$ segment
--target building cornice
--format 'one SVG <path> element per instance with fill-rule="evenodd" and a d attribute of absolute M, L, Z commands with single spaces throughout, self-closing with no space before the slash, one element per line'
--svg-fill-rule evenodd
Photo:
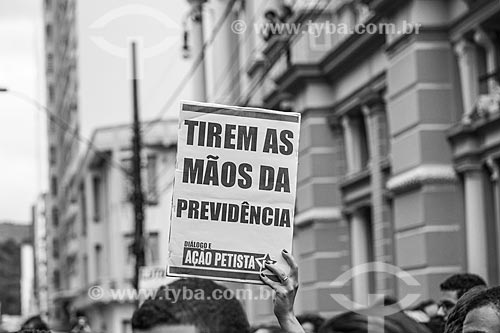
<path fill-rule="evenodd" d="M 321 70 L 317 64 L 297 64 L 291 66 L 280 76 L 274 80 L 279 87 L 279 88 L 272 91 L 263 98 L 264 104 L 270 108 L 275 108 L 283 99 L 296 91 L 298 87 L 306 83 L 307 80 L 314 80 L 325 81 Z"/>
<path fill-rule="evenodd" d="M 302 84 L 308 79 L 318 80 L 322 81 L 326 81 L 323 72 L 318 64 L 294 64 L 282 75 L 275 80 L 276 82 L 283 90 L 293 92 L 296 86 Z"/>
<path fill-rule="evenodd" d="M 392 177 L 388 180 L 386 185 L 387 189 L 395 193 L 400 193 L 409 191 L 424 185 L 439 184 L 452 184 L 456 182 L 458 178 L 454 169 L 451 165 L 421 165 L 412 169 Z"/>
<path fill-rule="evenodd" d="M 360 107 L 364 101 L 367 101 L 368 96 L 375 94 L 379 94 L 383 92 L 386 88 L 386 72 L 384 71 L 377 75 L 364 85 L 346 97 L 342 99 L 333 105 L 331 107 L 335 115 L 335 117 L 339 117 L 355 109 Z"/>
<path fill-rule="evenodd" d="M 493 115 L 487 118 L 478 119 L 471 123 L 461 123 L 454 126 L 447 132 L 452 151 L 455 164 L 455 169 L 459 172 L 465 172 L 480 169 L 487 159 L 500 154 L 500 141 L 497 135 L 500 125 L 500 115 Z"/>
<path fill-rule="evenodd" d="M 355 210 L 360 207 L 366 205 L 366 202 L 369 202 L 371 197 L 371 171 L 367 168 L 362 170 L 355 173 L 351 173 L 344 177 L 344 179 L 340 181 L 339 186 L 341 193 L 342 201 L 344 205 L 344 210 L 350 211 L 351 210 Z"/>
<path fill-rule="evenodd" d="M 449 37 L 449 27 L 446 23 L 442 25 L 428 26 L 420 26 L 418 34 L 403 34 L 396 38 L 386 45 L 385 50 L 390 59 L 398 54 L 408 46 L 416 42 L 424 42 L 443 41 L 447 41 Z"/>
<path fill-rule="evenodd" d="M 326 82 L 338 79 L 339 76 L 347 72 L 352 66 L 371 56 L 375 51 L 382 48 L 385 44 L 385 34 L 352 34 L 336 46 L 317 63 L 309 64 L 296 64 L 289 67 L 282 75 L 275 79 L 278 86 L 277 90 L 280 92 L 294 93 L 297 86 L 303 84 L 308 80 L 318 80 Z M 365 24 L 377 23 L 383 19 L 387 14 L 408 2 L 408 0 L 376 0 L 370 2 L 370 7 L 374 13 Z M 278 37 L 276 41 L 271 41 L 264 52 L 267 56 L 270 63 L 274 63 L 278 54 L 272 51 L 282 46 Z M 279 96 L 275 94 L 271 93 L 268 98 Z M 271 103 L 276 105 L 276 100 Z"/>
<path fill-rule="evenodd" d="M 385 35 L 381 34 L 352 34 L 336 47 L 321 60 L 320 67 L 327 79 L 336 79 L 341 75 L 351 69 L 353 64 L 357 64 L 366 58 L 371 56 L 375 50 L 382 48 L 385 43 Z M 377 17 L 373 17 L 365 24 L 376 23 Z"/>
<path fill-rule="evenodd" d="M 342 213 L 340 207 L 315 207 L 300 213 L 295 216 L 294 223 L 295 226 L 303 226 L 308 223 L 313 221 L 324 220 L 338 220 L 342 218 Z"/>
<path fill-rule="evenodd" d="M 467 33 L 473 30 L 478 26 L 479 22 L 483 22 L 492 16 L 500 10 L 500 1 L 496 0 L 485 0 L 487 1 L 482 1 L 477 5 L 473 6 L 463 15 L 457 18 L 451 23 L 450 28 L 450 38 L 452 42 L 456 42 L 460 40 Z"/>

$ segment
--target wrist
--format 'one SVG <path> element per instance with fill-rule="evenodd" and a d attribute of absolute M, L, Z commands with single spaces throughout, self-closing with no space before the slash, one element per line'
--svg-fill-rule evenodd
<path fill-rule="evenodd" d="M 277 316 L 277 318 L 279 322 L 281 327 L 288 333 L 304 333 L 304 331 L 301 325 L 298 321 L 293 312 L 288 313 Z"/>

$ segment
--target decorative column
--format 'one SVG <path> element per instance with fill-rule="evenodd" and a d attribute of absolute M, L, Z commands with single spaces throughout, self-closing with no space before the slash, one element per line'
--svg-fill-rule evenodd
<path fill-rule="evenodd" d="M 496 232 L 496 240 L 500 239 L 500 168 L 498 164 L 498 161 L 490 157 L 486 160 L 486 164 L 490 171 L 490 180 L 492 181 L 493 193 L 493 199 L 494 217 Z M 497 258 L 500 258 L 500 247 L 497 246 Z M 497 277 L 500 277 L 500 265 L 497 271 Z"/>
<path fill-rule="evenodd" d="M 466 220 L 465 226 L 466 236 L 467 270 L 472 273 L 477 274 L 486 279 L 488 276 L 487 237 L 486 219 L 484 206 L 485 198 L 483 184 L 483 175 L 480 166 L 475 166 L 467 169 L 464 173 L 465 206 Z"/>
<path fill-rule="evenodd" d="M 387 124 L 384 101 L 378 93 L 371 93 L 364 98 L 362 109 L 364 115 L 369 141 L 371 184 L 372 222 L 373 228 L 374 250 L 374 257 L 376 261 L 387 262 L 392 262 L 392 256 L 388 255 L 386 248 L 387 241 L 391 244 L 392 239 L 386 240 L 387 236 L 392 238 L 392 229 L 389 221 L 385 221 L 384 216 L 384 190 L 385 186 L 383 176 L 382 165 L 383 157 L 387 154 L 388 148 L 387 137 L 382 133 L 387 133 Z M 377 276 L 376 281 L 376 288 L 377 292 L 384 292 L 387 288 L 385 277 L 381 276 Z"/>
<path fill-rule="evenodd" d="M 368 227 L 368 223 L 359 210 L 352 213 L 350 220 L 350 228 L 351 250 L 351 259 L 352 267 L 370 262 L 370 232 Z M 353 302 L 368 306 L 368 296 L 370 293 L 370 282 L 369 280 L 370 274 L 360 274 L 352 277 Z"/>
<path fill-rule="evenodd" d="M 342 116 L 342 124 L 344 136 L 345 148 L 347 162 L 347 166 L 348 174 L 352 174 L 361 171 L 362 167 L 362 162 L 360 149 L 361 145 L 360 141 L 361 139 L 359 135 L 359 120 L 361 119 L 347 116 Z"/>
<path fill-rule="evenodd" d="M 470 116 L 474 108 L 475 101 L 477 100 L 479 93 L 477 58 L 476 48 L 474 44 L 464 39 L 463 39 L 455 45 L 455 53 L 457 54 L 461 81 L 462 98 L 463 106 L 463 122 L 470 122 Z"/>
<path fill-rule="evenodd" d="M 478 44 L 482 46 L 486 51 L 486 68 L 487 74 L 493 73 L 497 67 L 496 52 L 496 47 L 491 38 L 483 29 L 479 28 L 475 31 L 474 37 L 474 41 Z M 490 77 L 487 82 L 488 88 L 488 92 L 491 93 L 495 90 L 497 84 L 496 83 L 494 78 Z"/>

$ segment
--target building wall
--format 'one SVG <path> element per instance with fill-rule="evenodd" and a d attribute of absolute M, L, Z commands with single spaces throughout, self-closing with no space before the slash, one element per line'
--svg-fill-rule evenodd
<path fill-rule="evenodd" d="M 312 109 L 302 112 L 301 139 L 299 151 L 299 169 L 297 190 L 296 223 L 294 247 L 297 248 L 294 252 L 301 269 L 300 280 L 301 284 L 300 307 L 304 311 L 329 313 L 340 310 L 338 306 L 330 301 L 330 294 L 334 292 L 340 292 L 329 286 L 333 279 L 340 275 L 348 268 L 349 258 L 349 228 L 341 213 L 341 197 L 338 183 L 346 169 L 345 155 L 343 148 L 343 135 L 339 128 L 332 128 L 328 121 L 328 109 Z M 351 294 L 347 285 L 341 292 Z M 323 94 L 321 100 L 328 101 L 328 95 Z"/>
<path fill-rule="evenodd" d="M 22 285 L 23 271 L 29 263 L 25 260 L 23 261 L 22 253 L 23 243 L 27 246 L 31 243 L 31 228 L 27 225 L 22 225 L 5 222 L 0 224 L 0 253 L 2 254 L 0 258 L 0 265 L 2 268 L 0 271 L 0 288 L 2 291 L 0 302 L 2 303 L 2 315 L 10 315 L 19 316 L 23 314 L 23 307 L 26 303 L 24 297 L 27 296 L 26 284 Z"/>
<path fill-rule="evenodd" d="M 34 291 L 33 289 L 34 305 L 35 311 L 41 315 L 45 319 L 47 319 L 48 311 L 48 281 L 47 258 L 49 254 L 47 250 L 47 221 L 46 216 L 47 212 L 46 203 L 46 194 L 41 194 L 35 203 L 32 208 L 33 241 L 34 261 Z"/>
<path fill-rule="evenodd" d="M 446 132 L 458 119 L 460 110 L 457 91 L 458 83 L 454 55 L 445 29 L 426 29 L 441 23 L 448 13 L 444 3 L 437 2 L 426 6 L 414 2 L 401 10 L 403 14 L 395 15 L 395 21 L 411 19 L 420 22 L 424 22 L 420 33 L 409 40 L 393 46 L 392 52 L 388 52 L 389 63 L 388 70 L 388 114 L 392 151 L 393 177 L 400 177 L 400 183 L 392 187 L 396 192 L 394 199 L 394 216 L 396 265 L 413 274 L 424 287 L 422 298 L 428 298 L 437 295 L 439 282 L 451 274 L 461 271 L 465 268 L 463 245 L 463 233 L 464 213 L 461 206 L 462 199 L 458 179 L 454 177 L 450 147 L 446 139 Z M 426 183 L 411 187 L 403 185 L 404 181 L 410 182 L 414 171 L 421 170 Z M 401 295 L 409 287 L 400 282 L 398 287 Z M 432 169 L 443 170 L 444 174 L 433 177 Z M 427 16 L 429 12 L 435 13 L 432 17 Z"/>
<path fill-rule="evenodd" d="M 21 291 L 21 314 L 23 317 L 27 317 L 31 315 L 37 314 L 37 309 L 35 308 L 34 295 L 34 253 L 32 244 L 23 244 L 21 247 L 21 277 L 20 281 Z"/>
<path fill-rule="evenodd" d="M 226 18 L 220 34 L 206 52 L 207 90 L 210 102 L 241 104 L 302 112 L 294 244 L 294 254 L 299 262 L 301 285 L 297 301 L 297 313 L 315 312 L 328 315 L 344 310 L 329 294 L 341 293 L 361 304 L 368 301 L 367 294 L 388 294 L 402 297 L 415 290 L 387 272 L 374 272 L 364 276 L 351 271 L 356 265 L 377 261 L 397 266 L 416 277 L 421 298 L 437 297 L 439 283 L 451 273 L 468 270 L 485 275 L 493 282 L 498 278 L 498 248 L 492 235 L 500 229 L 485 213 L 494 211 L 498 216 L 498 184 L 490 182 L 498 171 L 497 139 L 486 115 L 474 105 L 482 92 L 477 81 L 485 61 L 478 58 L 479 42 L 486 43 L 476 29 L 479 24 L 497 32 L 494 23 L 500 10 L 494 1 L 484 1 L 470 8 L 463 0 L 435 1 L 400 0 L 396 1 L 369 1 L 366 5 L 337 1 L 323 3 L 318 17 L 305 0 L 296 2 L 294 18 L 352 24 L 363 22 L 390 22 L 401 28 L 405 21 L 420 24 L 419 33 L 402 36 L 387 34 L 342 36 L 301 34 L 293 44 L 288 58 L 281 42 L 274 40 L 265 41 L 252 28 L 253 23 L 262 22 L 266 9 L 280 10 L 281 1 L 251 1 L 244 7 L 234 7 L 229 17 L 246 20 L 249 30 L 236 37 L 230 33 L 230 20 Z M 51 128 L 48 142 L 57 149 L 49 174 L 58 180 L 48 204 L 51 289 L 61 303 L 88 311 L 94 329 L 120 331 L 123 319 L 130 315 L 129 307 L 87 301 L 85 287 L 94 284 L 106 286 L 128 286 L 132 267 L 127 261 L 127 236 L 132 230 L 131 208 L 123 199 L 127 182 L 114 163 L 103 162 L 91 150 L 84 160 L 72 158 L 73 142 L 63 131 Z M 47 9 L 47 21 L 63 27 L 64 34 L 54 34 L 55 41 L 69 40 L 70 50 L 80 44 L 78 70 L 71 70 L 75 58 L 57 43 L 49 43 L 48 52 L 56 52 L 54 69 L 47 83 L 55 85 L 57 93 L 50 103 L 77 131 L 74 100 L 81 116 L 94 109 L 103 114 L 102 120 L 128 108 L 125 100 L 127 85 L 121 69 L 125 63 L 106 59 L 107 77 L 93 67 L 104 54 L 88 38 L 92 21 L 101 14 L 79 2 L 81 16 L 75 32 L 74 14 L 75 2 Z M 159 247 L 158 262 L 165 262 L 168 235 L 166 223 L 170 202 L 162 197 L 158 205 L 147 207 L 147 231 L 157 232 Z M 124 128 L 97 131 L 95 139 L 109 160 L 126 163 L 129 153 L 121 144 Z M 167 198 L 174 151 L 162 145 L 147 147 L 146 153 L 160 153 L 156 162 L 168 171 L 161 172 Z M 245 303 L 251 322 L 272 321 L 272 302 L 268 299 Z M 225 10 L 226 1 L 213 0 L 205 3 L 205 31 L 210 32 Z M 101 198 L 100 221 L 94 221 L 96 192 Z M 348 273 L 347 282 L 335 287 L 330 283 Z M 64 90 L 76 91 L 76 75 L 82 82 L 77 94 L 63 94 Z M 171 135 L 175 130 L 162 128 L 154 136 Z M 109 80 L 119 71 L 121 80 L 116 86 Z M 95 192 L 95 177 L 101 177 L 101 189 Z M 498 69 L 498 42 L 496 38 L 495 62 Z M 478 232 L 473 223 L 483 227 Z M 154 99 L 152 106 L 162 105 Z M 56 279 L 58 266 L 62 270 Z"/>
<path fill-rule="evenodd" d="M 495 282 L 498 277 L 498 265 L 496 261 L 498 249 L 494 244 L 498 227 L 490 217 L 496 209 L 498 160 L 496 153 L 496 140 L 483 132 L 482 125 L 494 132 L 496 120 L 487 127 L 485 118 L 493 117 L 475 105 L 477 98 L 493 98 L 493 81 L 489 81 L 489 95 L 485 95 L 485 83 L 478 83 L 481 74 L 494 73 L 499 67 L 498 27 L 492 23 L 499 15 L 498 5 L 493 1 L 471 4 L 460 0 L 448 1 L 393 1 L 369 2 L 366 9 L 350 3 L 329 3 L 313 21 L 355 24 L 364 20 L 392 23 L 400 29 L 406 23 L 418 23 L 418 33 L 400 36 L 395 34 L 342 36 L 301 34 L 292 45 L 287 59 L 281 43 L 271 40 L 254 49 L 265 61 L 253 61 L 253 68 L 240 76 L 260 83 L 250 99 L 250 105 L 302 112 L 302 121 L 294 253 L 300 264 L 301 285 L 297 302 L 298 312 L 319 311 L 326 314 L 342 310 L 330 297 L 329 282 L 360 263 L 376 260 L 397 266 L 415 277 L 420 286 L 410 286 L 387 272 L 377 272 L 365 278 L 353 273 L 344 291 L 349 297 L 370 293 L 387 294 L 402 298 L 409 293 L 420 292 L 421 299 L 438 298 L 440 282 L 453 273 L 469 270 Z M 461 122 L 474 123 L 475 116 L 482 119 L 470 134 L 463 134 L 467 125 L 458 126 Z M 294 7 L 297 19 L 305 11 L 299 0 Z M 486 33 L 475 28 L 480 21 Z M 473 227 L 474 220 L 481 226 L 480 231 Z M 480 258 L 480 264 L 470 258 Z"/>
<path fill-rule="evenodd" d="M 137 36 L 140 83 L 139 97 L 142 119 L 151 119 L 161 112 L 171 118 L 176 118 L 177 104 L 162 110 L 170 93 L 178 83 L 174 78 L 184 75 L 189 69 L 190 61 L 182 57 L 183 22 L 187 13 L 187 3 L 144 1 L 139 4 L 102 3 L 97 1 L 44 0 L 47 92 L 47 107 L 52 116 L 48 123 L 49 167 L 49 191 L 47 195 L 47 266 L 50 326 L 56 329 L 66 329 L 75 309 L 73 301 L 97 280 L 130 279 L 131 264 L 126 262 L 129 241 L 124 234 L 130 234 L 131 222 L 122 227 L 122 221 L 133 219 L 123 192 L 127 190 L 121 173 L 116 171 L 117 163 L 95 170 L 85 170 L 84 157 L 92 134 L 97 127 L 112 126 L 130 121 L 132 114 L 129 36 Z M 160 143 L 159 147 L 152 147 L 148 152 L 160 151 L 157 161 L 158 185 L 163 197 L 169 197 L 171 172 L 172 154 L 166 153 L 160 148 L 168 136 L 176 135 L 176 131 L 149 127 L 147 135 Z M 158 205 L 148 207 L 146 227 L 159 235 L 158 260 L 165 261 L 168 224 L 164 217 L 169 215 L 170 201 L 161 199 Z M 102 175 L 103 221 L 97 223 L 92 220 L 93 175 Z M 103 261 L 100 274 L 96 273 L 95 245 L 101 245 Z M 119 160 L 126 154 L 117 142 L 110 145 L 113 158 Z M 187 100 L 191 95 L 191 87 L 189 83 L 180 95 Z"/>
<path fill-rule="evenodd" d="M 112 293 L 117 290 L 125 292 L 133 289 L 134 267 L 135 260 L 131 251 L 134 229 L 134 219 L 130 196 L 132 190 L 130 176 L 110 161 L 120 161 L 121 165 L 130 165 L 131 152 L 130 148 L 131 134 L 127 125 L 96 130 L 93 139 L 96 146 L 108 156 L 104 161 L 93 151 L 88 151 L 87 157 L 83 160 L 76 184 L 84 184 L 84 192 L 86 205 L 79 210 L 79 225 L 85 224 L 85 233 L 81 227 L 77 234 L 78 246 L 67 254 L 77 256 L 73 277 L 75 284 L 69 288 L 75 293 L 70 306 L 74 312 L 79 310 L 89 314 L 89 319 L 92 329 L 100 330 L 104 327 L 113 332 L 121 332 L 129 328 L 130 321 L 134 308 L 135 300 L 127 294 L 121 299 L 112 299 Z M 145 212 L 146 265 L 151 266 L 159 265 L 166 260 L 172 185 L 171 181 L 175 167 L 175 136 L 176 122 L 163 122 L 156 124 L 149 135 L 144 137 L 143 164 L 143 181 L 147 202 Z M 105 297 L 93 300 L 88 298 L 88 287 L 99 286 L 105 291 Z M 85 208 L 86 221 L 81 220 Z M 76 189 L 83 187 L 76 185 Z"/>

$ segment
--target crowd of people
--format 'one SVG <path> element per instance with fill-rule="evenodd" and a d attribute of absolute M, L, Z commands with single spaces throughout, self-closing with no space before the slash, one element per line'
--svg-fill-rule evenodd
<path fill-rule="evenodd" d="M 481 277 L 473 274 L 464 273 L 453 275 L 440 284 L 441 294 L 439 301 L 426 300 L 409 309 L 400 308 L 397 299 L 387 296 L 369 308 L 346 311 L 326 320 L 319 315 L 311 314 L 296 316 L 294 312 L 294 301 L 299 286 L 298 279 L 298 268 L 294 259 L 288 252 L 283 251 L 283 256 L 291 268 L 288 275 L 275 265 L 265 265 L 275 276 L 274 280 L 263 274 L 260 279 L 275 291 L 274 310 L 278 325 L 262 325 L 251 327 L 241 304 L 236 298 L 212 299 L 179 299 L 175 301 L 163 293 L 172 293 L 186 288 L 192 290 L 202 289 L 208 292 L 212 292 L 217 289 L 224 291 L 225 287 L 210 280 L 191 278 L 178 280 L 161 289 L 154 299 L 146 300 L 134 313 L 131 320 L 133 333 L 324 333 L 444 333 L 500 333 L 500 287 L 489 288 Z M 23 333 L 49 330 L 48 326 L 38 317 L 28 319 L 22 328 Z M 88 325 L 80 318 L 77 323 L 80 330 L 72 330 L 72 333 L 83 333 L 90 332 Z"/>

